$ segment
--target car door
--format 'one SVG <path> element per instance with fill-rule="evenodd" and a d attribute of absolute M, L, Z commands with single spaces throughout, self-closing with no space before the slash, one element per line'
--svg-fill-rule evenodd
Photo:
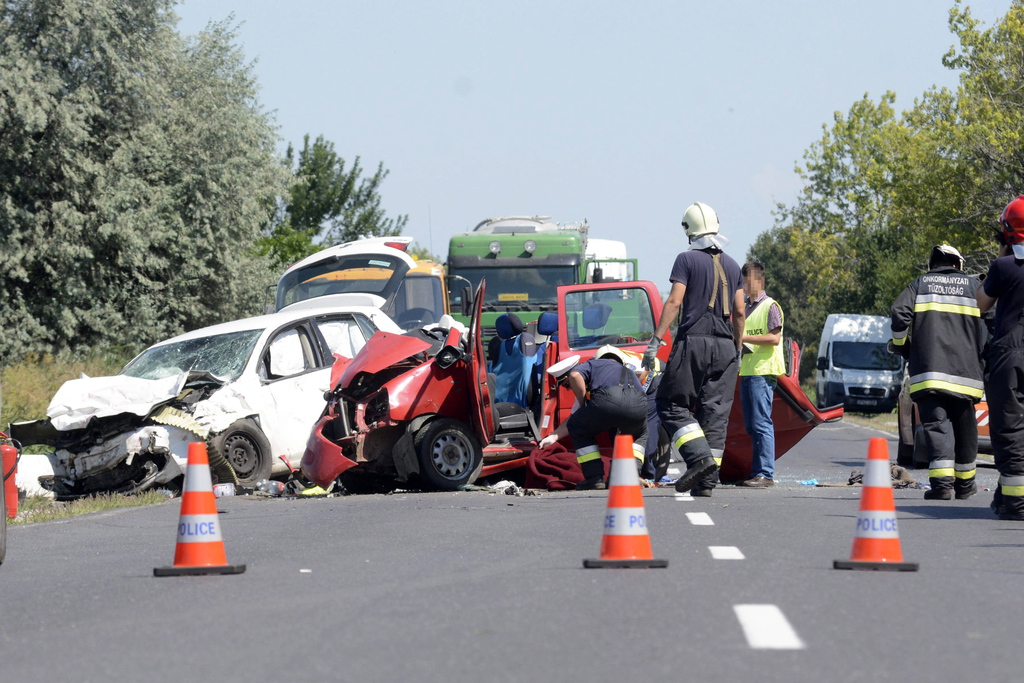
<path fill-rule="evenodd" d="M 663 302 L 655 284 L 649 281 L 633 281 L 561 286 L 557 288 L 558 308 L 558 345 L 556 361 L 564 360 L 573 355 L 579 355 L 582 362 L 591 359 L 602 345 L 608 344 L 639 354 L 644 353 L 660 319 Z M 556 411 L 546 404 L 542 407 L 544 416 L 557 412 L 559 423 L 569 417 L 573 402 L 573 393 L 564 387 L 554 391 L 550 399 L 558 402 Z M 657 356 L 666 363 L 671 349 L 671 332 L 665 334 L 664 343 Z"/>
<path fill-rule="evenodd" d="M 326 362 L 320 349 L 320 344 L 310 321 L 304 320 L 274 332 L 262 349 L 258 370 L 261 387 L 256 401 L 262 429 L 270 442 L 274 458 L 286 455 L 293 466 L 297 466 L 302 457 L 309 434 L 325 405 L 324 394 L 329 387 L 330 364 Z"/>
<path fill-rule="evenodd" d="M 473 425 L 482 447 L 486 447 L 494 438 L 496 428 L 489 384 L 488 386 L 486 357 L 484 351 L 482 335 L 482 320 L 485 286 L 485 278 L 482 278 L 474 296 L 474 305 L 470 331 L 470 357 L 467 364 L 468 386 L 476 388 L 470 394 L 471 414 Z"/>

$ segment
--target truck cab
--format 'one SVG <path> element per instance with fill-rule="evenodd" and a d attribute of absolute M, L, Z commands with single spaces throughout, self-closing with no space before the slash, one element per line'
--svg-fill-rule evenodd
<path fill-rule="evenodd" d="M 587 221 L 573 224 L 553 223 L 549 216 L 511 216 L 482 220 L 472 231 L 455 235 L 450 239 L 447 266 L 451 300 L 457 320 L 469 326 L 473 307 L 472 295 L 483 278 L 487 280 L 482 323 L 483 335 L 486 340 L 494 335 L 494 322 L 502 313 L 512 312 L 528 324 L 537 319 L 542 312 L 557 310 L 556 289 L 561 286 L 589 283 L 634 281 L 637 277 L 636 259 L 626 259 L 626 246 L 621 241 L 590 239 Z"/>

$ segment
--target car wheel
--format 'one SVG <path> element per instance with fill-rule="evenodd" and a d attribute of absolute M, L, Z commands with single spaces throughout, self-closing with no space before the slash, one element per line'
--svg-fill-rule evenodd
<path fill-rule="evenodd" d="M 231 425 L 228 429 L 214 437 L 212 441 L 213 447 L 225 457 L 237 476 L 239 484 L 250 487 L 260 480 L 269 478 L 272 470 L 271 448 L 268 440 L 261 430 L 250 420 L 239 420 Z"/>
<path fill-rule="evenodd" d="M 475 436 L 465 424 L 454 419 L 442 418 L 430 422 L 417 433 L 414 442 L 421 470 L 421 477 L 433 487 L 442 490 L 456 490 L 465 485 L 471 484 L 479 477 L 482 467 L 482 449 Z"/>

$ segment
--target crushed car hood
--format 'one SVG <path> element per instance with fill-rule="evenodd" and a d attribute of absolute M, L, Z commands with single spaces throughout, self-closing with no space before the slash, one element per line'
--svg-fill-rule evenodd
<path fill-rule="evenodd" d="M 347 367 L 342 375 L 340 386 L 348 386 L 358 374 L 363 373 L 375 374 L 417 354 L 432 348 L 433 344 L 417 337 L 407 334 L 399 334 L 377 331 L 368 341 Z"/>
<path fill-rule="evenodd" d="M 190 372 L 155 380 L 149 380 L 120 375 L 105 377 L 84 377 L 66 382 L 57 392 L 48 407 L 46 419 L 16 423 L 10 426 L 12 435 L 24 445 L 35 444 L 53 444 L 60 438 L 60 434 L 86 428 L 108 419 L 126 415 L 134 415 L 144 419 L 193 388 L 204 386 L 216 387 L 211 396 L 197 404 L 194 419 L 200 424 L 200 430 L 214 431 L 240 414 L 244 416 L 253 412 L 238 389 L 233 385 L 224 386 L 224 381 L 206 372 Z"/>
<path fill-rule="evenodd" d="M 149 414 L 155 406 L 175 398 L 181 391 L 188 377 L 186 373 L 157 380 L 151 380 L 119 375 L 107 377 L 85 377 L 65 382 L 52 399 L 46 414 L 54 428 L 61 431 L 85 428 L 92 419 L 130 413 L 143 417 Z"/>

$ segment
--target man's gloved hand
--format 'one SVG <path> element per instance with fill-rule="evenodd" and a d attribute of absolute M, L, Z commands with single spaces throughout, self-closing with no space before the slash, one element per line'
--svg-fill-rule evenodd
<path fill-rule="evenodd" d="M 888 353 L 895 355 L 899 353 L 897 350 L 893 340 L 889 339 L 886 346 Z"/>
<path fill-rule="evenodd" d="M 558 440 L 558 436 L 555 434 L 550 434 L 542 439 L 539 444 L 538 447 L 542 449 L 549 447 L 555 444 Z"/>
<path fill-rule="evenodd" d="M 659 348 L 663 342 L 660 338 L 653 336 L 644 354 L 641 366 L 645 369 L 650 370 L 654 369 L 655 365 L 655 359 Z"/>

